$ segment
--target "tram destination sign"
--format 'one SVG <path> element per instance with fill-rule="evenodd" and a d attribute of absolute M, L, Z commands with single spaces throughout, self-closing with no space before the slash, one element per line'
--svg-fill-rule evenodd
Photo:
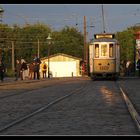
<path fill-rule="evenodd" d="M 115 35 L 113 34 L 96 34 L 94 35 L 95 39 L 104 38 L 109 38 L 113 39 Z"/>

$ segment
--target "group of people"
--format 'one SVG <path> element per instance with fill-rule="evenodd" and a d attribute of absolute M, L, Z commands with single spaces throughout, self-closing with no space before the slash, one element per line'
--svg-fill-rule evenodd
<path fill-rule="evenodd" d="M 133 63 L 129 60 L 125 61 L 124 60 L 121 64 L 121 70 L 124 71 L 125 72 L 125 76 L 131 76 L 132 74 L 133 72 L 134 74 L 134 67 L 135 67 L 134 63 Z M 136 63 L 136 66 L 138 71 L 138 75 L 140 78 L 140 59 L 138 59 Z M 122 70 L 122 69 L 123 69 L 124 70 Z"/>
<path fill-rule="evenodd" d="M 137 62 L 137 68 L 139 72 L 138 73 L 140 78 L 140 57 Z"/>
<path fill-rule="evenodd" d="M 38 79 L 40 79 L 40 76 L 41 72 L 43 76 L 42 77 L 42 78 L 46 78 L 47 66 L 48 65 L 44 62 L 41 63 L 40 59 L 38 58 L 36 58 L 33 60 L 34 61 L 28 64 L 26 62 L 24 59 L 18 60 L 17 58 L 16 62 L 15 71 L 15 75 L 16 79 L 14 80 L 18 80 L 20 78 L 21 80 L 30 79 L 35 79 L 33 80 Z"/>
<path fill-rule="evenodd" d="M 31 63 L 27 64 L 27 62 L 23 59 L 16 59 L 15 70 L 14 68 L 15 76 L 15 81 L 17 81 L 19 79 L 23 80 L 28 79 L 40 79 L 42 76 L 42 78 L 46 78 L 46 74 L 48 67 L 47 69 L 47 64 L 45 62 L 41 62 L 39 58 L 35 57 Z M 6 69 L 4 65 L 3 61 L 0 61 L 0 79 L 3 83 L 4 80 L 4 76 L 6 71 Z"/>

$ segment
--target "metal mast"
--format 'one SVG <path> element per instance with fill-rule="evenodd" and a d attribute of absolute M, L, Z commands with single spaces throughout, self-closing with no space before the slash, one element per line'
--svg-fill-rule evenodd
<path fill-rule="evenodd" d="M 86 37 L 86 16 L 84 16 L 84 60 L 86 63 L 87 59 L 87 50 Z"/>
<path fill-rule="evenodd" d="M 105 33 L 105 25 L 104 14 L 103 3 L 102 5 L 102 13 L 103 25 L 103 33 Z"/>

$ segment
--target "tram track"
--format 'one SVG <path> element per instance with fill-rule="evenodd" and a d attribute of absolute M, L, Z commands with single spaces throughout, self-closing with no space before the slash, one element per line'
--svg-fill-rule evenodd
<path fill-rule="evenodd" d="M 1 83 L 0 84 L 1 88 L 3 86 L 12 85 L 25 84 L 29 84 L 37 82 L 40 82 L 40 80 L 31 80 L 25 81 L 27 80 L 23 81 L 24 80 L 20 81 L 13 81 Z M 42 81 L 43 81 L 43 80 L 42 79 Z M 45 80 L 44 79 L 44 81 L 45 81 Z"/>
<path fill-rule="evenodd" d="M 59 85 L 62 84 L 70 82 L 71 81 L 64 80 L 60 82 L 58 78 L 57 80 L 53 82 L 52 80 L 52 82 L 44 80 L 32 81 L 27 81 L 10 83 L 6 84 L 8 83 L 5 84 L 5 83 L 2 85 L 0 86 L 6 86 L 4 87 L 11 86 L 12 86 L 13 89 L 13 86 L 15 90 L 16 89 L 15 85 L 21 85 L 19 86 L 23 85 L 23 87 L 25 87 L 31 85 L 35 83 L 36 84 L 40 82 L 43 82 L 44 86 L 43 84 L 42 86 L 37 88 L 35 85 L 33 88 L 32 88 L 22 91 L 20 91 L 16 93 L 7 93 L 6 95 L 2 95 L 2 93 L 0 93 L 0 100 L 3 99 L 14 96 L 21 94 L 28 94 L 28 92 L 34 91 L 38 89 L 49 87 L 53 86 L 55 84 Z"/>
<path fill-rule="evenodd" d="M 125 89 L 122 88 L 120 84 L 116 81 L 116 84 L 120 91 L 121 95 L 123 99 L 130 114 L 132 119 L 134 122 L 139 132 L 140 132 L 140 116 L 135 108 L 133 102 L 132 104 L 131 98 L 130 100 Z"/>
<path fill-rule="evenodd" d="M 121 96 L 123 100 L 130 115 L 132 119 L 132 120 L 136 127 L 139 133 L 140 131 L 140 116 L 137 109 L 135 108 L 135 104 L 133 103 L 129 97 L 127 92 L 124 87 L 121 86 L 121 83 L 120 85 L 118 81 L 115 81 L 115 83 L 120 92 Z"/>
<path fill-rule="evenodd" d="M 29 89 L 25 91 L 20 91 L 16 93 L 9 93 L 11 94 L 7 93 L 9 94 L 2 96 L 0 96 L 0 100 L 3 99 L 14 96 L 21 94 L 19 95 L 23 94 L 27 94 L 32 91 L 34 91 L 38 89 L 46 88 L 46 86 L 42 86 L 42 87 L 35 89 Z M 47 85 L 47 87 L 50 87 L 54 85 L 52 85 Z"/>
<path fill-rule="evenodd" d="M 31 112 L 25 115 L 20 117 L 14 121 L 10 122 L 4 126 L 0 128 L 0 133 L 10 128 L 15 126 L 20 123 L 24 122 L 25 120 L 29 119 L 34 116 L 42 112 L 43 111 L 44 111 L 54 105 L 60 102 L 74 94 L 79 94 L 82 90 L 86 89 L 86 84 L 83 85 L 82 83 L 80 87 L 68 92 L 67 94 L 60 97 L 58 97 L 55 99 L 51 101 L 50 100 L 48 104 L 47 102 L 47 104 L 40 107 L 34 111 Z"/>

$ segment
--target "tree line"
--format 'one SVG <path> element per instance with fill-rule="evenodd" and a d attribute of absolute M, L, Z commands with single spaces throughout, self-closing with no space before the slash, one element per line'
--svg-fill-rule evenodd
<path fill-rule="evenodd" d="M 17 25 L 14 25 L 11 27 L 5 24 L 0 24 L 0 49 L 1 53 L 0 56 L 4 58 L 3 59 L 4 63 L 10 68 L 11 66 L 12 42 L 14 46 L 15 58 L 16 59 L 24 58 L 27 62 L 31 62 L 33 59 L 34 55 L 38 55 L 38 45 L 39 47 L 39 56 L 40 58 L 49 56 L 48 55 L 48 47 L 50 47 L 47 41 L 47 37 L 51 32 L 52 44 L 50 50 L 50 55 L 58 53 L 65 53 L 76 57 L 83 58 L 83 34 L 80 32 L 75 28 L 66 26 L 59 31 L 53 31 L 50 27 L 45 24 L 44 24 L 37 23 L 32 25 L 28 25 L 21 27 Z"/>
<path fill-rule="evenodd" d="M 38 44 L 40 50 L 39 55 L 40 53 L 40 58 L 45 57 L 47 57 L 48 53 L 48 48 L 49 46 L 47 42 L 47 38 L 50 32 L 52 39 L 52 43 L 50 51 L 50 55 L 58 53 L 63 53 L 77 57 L 82 58 L 84 57 L 84 46 L 84 37 L 83 33 L 78 31 L 76 28 L 67 26 L 58 31 L 53 31 L 50 27 L 45 24 L 38 23 L 34 23 L 36 24 L 23 26 L 22 27 L 18 25 L 13 25 L 12 27 L 6 24 L 0 24 L 0 49 L 1 53 L 0 58 L 1 56 L 3 60 L 7 67 L 11 68 L 11 57 L 12 51 L 11 46 L 12 48 L 12 43 L 14 44 L 15 54 L 15 59 L 18 58 L 18 59 L 23 58 L 28 62 L 31 62 L 35 54 L 36 56 L 38 52 Z M 134 35 L 135 29 L 134 27 L 130 27 L 120 32 L 116 32 L 116 40 L 117 38 L 120 44 L 121 57 L 121 61 L 126 59 L 129 60 L 134 61 L 135 41 Z M 91 42 L 87 42 L 88 45 Z M 138 30 L 140 27 L 137 27 Z"/>

